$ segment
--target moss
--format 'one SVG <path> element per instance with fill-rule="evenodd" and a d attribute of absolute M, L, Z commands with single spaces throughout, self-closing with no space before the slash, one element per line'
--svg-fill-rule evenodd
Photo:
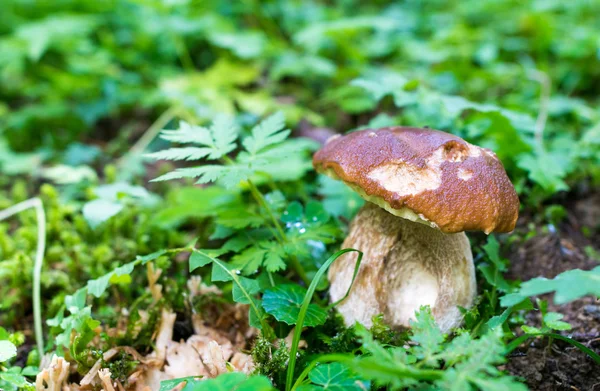
<path fill-rule="evenodd" d="M 276 384 L 285 384 L 285 376 L 289 359 L 289 350 L 283 340 L 279 340 L 279 346 L 277 347 L 262 336 L 259 336 L 252 347 L 251 354 L 256 367 L 255 373 L 264 375 L 270 378 Z"/>

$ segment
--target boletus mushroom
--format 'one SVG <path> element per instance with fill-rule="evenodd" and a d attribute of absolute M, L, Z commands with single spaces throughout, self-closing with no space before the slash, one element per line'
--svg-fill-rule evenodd
<path fill-rule="evenodd" d="M 470 244 L 464 231 L 508 232 L 513 230 L 518 216 L 519 200 L 502 164 L 492 151 L 468 143 L 459 137 L 436 130 L 404 127 L 392 127 L 358 131 L 342 136 L 333 136 L 314 156 L 313 163 L 317 171 L 342 181 L 368 201 L 352 221 L 343 247 L 358 249 L 365 255 L 348 297 L 337 306 L 347 325 L 359 322 L 370 328 L 374 314 L 383 314 L 386 322 L 394 327 L 409 326 L 409 321 L 421 306 L 429 305 L 440 328 L 445 332 L 460 325 L 462 317 L 459 307 L 468 308 L 472 306 L 476 292 L 475 274 Z M 346 253 L 334 263 L 329 271 L 330 297 L 333 302 L 341 300 L 350 287 L 357 253 Z"/>

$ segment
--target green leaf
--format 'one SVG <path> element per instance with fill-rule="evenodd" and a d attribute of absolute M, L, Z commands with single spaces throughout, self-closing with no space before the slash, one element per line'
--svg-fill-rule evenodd
<path fill-rule="evenodd" d="M 17 349 L 15 345 L 11 342 L 7 340 L 1 340 L 0 343 L 0 363 L 4 362 L 16 356 L 17 354 Z"/>
<path fill-rule="evenodd" d="M 521 327 L 524 332 L 528 334 L 539 334 L 543 332 L 538 328 L 530 326 L 525 325 L 521 326 Z"/>
<path fill-rule="evenodd" d="M 499 243 L 493 235 L 489 235 L 487 243 L 483 247 L 486 254 L 499 271 L 505 271 L 506 267 L 499 254 L 500 248 Z"/>
<path fill-rule="evenodd" d="M 568 323 L 560 320 L 564 318 L 564 315 L 559 313 L 554 312 L 550 312 L 544 315 L 543 320 L 544 325 L 554 330 L 569 330 L 573 327 Z"/>
<path fill-rule="evenodd" d="M 285 128 L 285 120 L 283 112 L 277 112 L 262 121 L 252 129 L 251 135 L 245 138 L 242 143 L 244 147 L 251 155 L 255 155 L 264 149 L 272 145 L 280 143 L 288 137 L 291 131 L 283 128 Z"/>
<path fill-rule="evenodd" d="M 187 382 L 199 380 L 200 376 L 188 376 L 190 377 L 176 378 L 177 379 L 164 380 L 160 382 L 160 386 L 159 391 L 170 391 L 174 389 L 175 387 L 184 382 L 188 383 Z"/>
<path fill-rule="evenodd" d="M 340 181 L 335 180 L 324 175 L 320 175 L 318 179 L 319 183 L 319 188 L 318 193 L 324 197 L 322 203 L 325 210 L 332 216 L 342 216 L 349 220 L 352 218 L 364 203 L 364 200 L 355 192 L 350 189 L 350 188 Z"/>
<path fill-rule="evenodd" d="M 275 391 L 270 382 L 265 376 L 255 375 L 249 377 L 243 373 L 237 372 L 232 372 L 223 374 L 214 379 L 200 380 L 189 380 L 183 390 L 184 391 Z"/>
<path fill-rule="evenodd" d="M 5 381 L 12 385 L 20 388 L 24 388 L 31 385 L 23 375 L 18 373 L 2 372 L 0 372 L 0 379 Z"/>
<path fill-rule="evenodd" d="M 323 364 L 316 367 L 310 371 L 308 377 L 316 386 L 302 386 L 297 389 L 301 391 L 315 390 L 344 391 L 363 391 L 370 390 L 370 382 L 363 380 L 355 374 L 346 366 L 340 363 L 333 363 L 329 364 Z"/>
<path fill-rule="evenodd" d="M 503 306 L 509 306 L 516 301 L 520 301 L 529 296 L 539 295 L 555 291 L 554 302 L 558 304 L 563 304 L 577 299 L 586 295 L 594 295 L 600 298 L 600 266 L 588 271 L 585 271 L 577 269 L 564 272 L 560 274 L 553 279 L 539 278 L 535 278 L 526 282 L 522 283 L 518 291 L 513 294 L 501 297 L 500 301 Z"/>
<path fill-rule="evenodd" d="M 486 325 L 492 330 L 505 323 L 508 319 L 511 313 L 521 310 L 533 310 L 533 305 L 530 299 L 527 298 L 521 302 L 509 307 L 500 315 L 495 316 L 489 319 Z"/>
<path fill-rule="evenodd" d="M 174 131 L 166 130 L 161 133 L 161 138 L 174 142 L 181 143 L 191 143 L 201 145 L 203 148 L 175 148 L 148 155 L 156 159 L 179 160 L 198 160 L 206 157 L 211 160 L 218 159 L 235 150 L 239 130 L 232 118 L 225 116 L 217 116 L 209 128 L 191 125 L 185 121 L 181 121 L 179 125 L 179 129 Z"/>
<path fill-rule="evenodd" d="M 260 286 L 257 280 L 251 279 L 244 277 L 238 277 L 239 285 L 234 283 L 232 290 L 233 300 L 238 303 L 246 304 L 250 304 L 250 300 L 247 295 L 254 295 L 260 291 Z"/>
<path fill-rule="evenodd" d="M 92 228 L 96 228 L 101 224 L 117 214 L 122 210 L 124 206 L 121 202 L 102 199 L 96 199 L 86 203 L 83 207 L 82 212 L 85 219 Z"/>
<path fill-rule="evenodd" d="M 227 189 L 238 185 L 240 181 L 247 179 L 253 172 L 247 167 L 239 165 L 231 165 L 227 166 L 217 165 L 206 165 L 197 167 L 177 169 L 164 175 L 152 180 L 153 181 L 163 181 L 186 178 L 198 178 L 196 182 L 198 184 L 204 184 L 221 180 L 223 184 Z"/>
<path fill-rule="evenodd" d="M 201 252 L 197 251 L 193 251 L 190 256 L 189 261 L 189 271 L 192 272 L 196 269 L 200 267 L 202 267 L 212 262 L 212 259 L 207 255 Z"/>
<path fill-rule="evenodd" d="M 157 259 L 161 256 L 167 253 L 167 250 L 161 249 L 163 250 L 160 250 L 144 256 L 136 256 L 136 260 L 137 260 L 141 261 L 141 265 L 144 265 L 151 261 L 153 261 Z"/>
<path fill-rule="evenodd" d="M 431 363 L 430 358 L 440 351 L 442 348 L 442 344 L 445 340 L 445 337 L 435 322 L 430 308 L 422 306 L 415 314 L 415 319 L 410 321 L 411 328 L 413 333 L 411 339 L 420 345 L 414 348 L 416 355 L 421 358 L 427 363 Z"/>
<path fill-rule="evenodd" d="M 307 292 L 306 289 L 296 284 L 284 284 L 265 291 L 262 305 L 266 312 L 274 316 L 277 320 L 290 325 L 296 324 L 300 310 L 301 305 Z M 327 311 L 315 304 L 309 304 L 306 314 L 304 326 L 312 327 L 324 324 L 327 318 Z"/>
<path fill-rule="evenodd" d="M 538 184 L 544 189 L 550 192 L 564 191 L 569 189 L 568 185 L 563 180 L 566 176 L 568 172 L 566 167 L 569 163 L 565 164 L 564 157 L 560 154 L 554 154 L 543 151 L 539 151 L 535 154 L 527 154 L 520 156 L 517 163 L 518 167 L 528 172 L 528 175 L 531 180 Z"/>

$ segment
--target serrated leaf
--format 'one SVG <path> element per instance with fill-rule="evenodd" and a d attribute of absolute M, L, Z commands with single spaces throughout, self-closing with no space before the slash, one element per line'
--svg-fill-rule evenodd
<path fill-rule="evenodd" d="M 257 280 L 252 279 L 240 276 L 238 278 L 239 285 L 234 283 L 232 291 L 233 300 L 238 303 L 245 304 L 250 304 L 251 298 L 246 297 L 246 294 L 250 295 L 254 295 L 260 291 L 260 286 Z M 246 292 L 241 289 L 243 288 Z"/>
<path fill-rule="evenodd" d="M 229 266 L 223 263 L 219 264 L 220 263 L 213 263 L 213 265 L 211 275 L 211 281 L 215 282 L 216 281 L 224 281 L 222 282 L 230 281 L 232 280 L 232 276 L 230 275 Z"/>
<path fill-rule="evenodd" d="M 291 131 L 289 130 L 284 130 L 285 124 L 285 120 L 283 112 L 277 112 L 259 123 L 251 130 L 251 136 L 246 137 L 242 142 L 243 146 L 251 155 L 255 155 L 262 150 L 274 144 L 280 143 L 288 137 Z"/>
<path fill-rule="evenodd" d="M 493 235 L 489 235 L 487 243 L 483 247 L 486 254 L 499 271 L 505 271 L 506 267 L 499 254 L 500 248 L 499 243 Z"/>
<path fill-rule="evenodd" d="M 587 295 L 594 295 L 600 298 L 600 266 L 588 271 L 585 271 L 577 269 L 564 272 L 560 274 L 553 279 L 539 278 L 535 278 L 526 282 L 522 283 L 518 291 L 513 294 L 505 296 L 501 298 L 501 305 L 506 306 L 511 305 L 516 299 L 520 301 L 527 297 L 543 294 L 555 291 L 554 302 L 558 304 L 563 304 Z"/>
<path fill-rule="evenodd" d="M 265 291 L 262 305 L 266 312 L 274 316 L 277 320 L 290 325 L 296 324 L 302 302 L 307 292 L 303 287 L 295 284 L 285 284 Z M 305 317 L 304 326 L 310 327 L 320 325 L 326 321 L 327 315 L 326 310 L 315 304 L 310 304 Z"/>
<path fill-rule="evenodd" d="M 189 261 L 189 271 L 192 272 L 196 269 L 200 267 L 202 267 L 212 262 L 212 260 L 210 257 L 203 253 L 198 251 L 193 251 L 190 256 Z"/>
<path fill-rule="evenodd" d="M 193 160 L 200 159 L 205 157 L 212 160 L 218 159 L 232 151 L 236 148 L 235 141 L 238 135 L 238 129 L 236 124 L 231 118 L 224 116 L 217 116 L 209 128 L 191 125 L 185 121 L 181 121 L 178 130 L 166 130 L 161 133 L 161 138 L 174 142 L 199 144 L 204 147 L 199 149 L 189 148 L 177 148 L 165 151 L 162 153 L 152 154 L 149 156 L 161 159 L 166 157 L 171 160 Z M 200 156 L 193 158 L 184 156 L 190 154 Z"/>
<path fill-rule="evenodd" d="M 183 148 L 172 148 L 144 155 L 145 156 L 157 160 L 170 160 L 175 161 L 184 160 L 188 161 L 195 160 L 199 160 L 204 158 L 210 155 L 212 151 L 210 148 L 185 147 Z"/>
<path fill-rule="evenodd" d="M 445 341 L 445 337 L 435 322 L 430 307 L 421 307 L 420 310 L 415 313 L 415 319 L 410 321 L 411 328 L 413 334 L 411 339 L 420 345 L 414 349 L 417 356 L 423 358 L 426 363 L 430 361 L 429 357 L 433 356 L 442 349 L 442 343 Z"/>
<path fill-rule="evenodd" d="M 189 380 L 183 390 L 184 391 L 275 391 L 270 382 L 265 376 L 259 375 L 254 375 L 249 377 L 245 374 L 240 372 L 233 372 L 223 374 L 214 379 L 200 380 Z"/>
<path fill-rule="evenodd" d="M 370 390 L 370 382 L 363 380 L 355 374 L 346 366 L 340 363 L 334 363 L 328 364 L 323 364 L 319 365 L 309 372 L 308 378 L 315 384 L 311 386 L 304 385 L 298 388 L 299 391 L 306 391 L 313 390 L 317 391 L 321 390 L 334 391 L 365 391 Z"/>

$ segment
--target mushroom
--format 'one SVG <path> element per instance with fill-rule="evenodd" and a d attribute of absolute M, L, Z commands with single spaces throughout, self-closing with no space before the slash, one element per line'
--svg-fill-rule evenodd
<path fill-rule="evenodd" d="M 404 127 L 360 130 L 343 136 L 334 136 L 314 155 L 313 164 L 317 171 L 342 181 L 368 201 L 353 220 L 342 247 L 358 249 L 364 253 L 363 260 L 348 297 L 337 306 L 348 327 L 357 321 L 370 328 L 373 316 L 383 314 L 385 322 L 394 327 L 408 326 L 416 311 L 423 305 L 429 305 L 440 329 L 445 332 L 460 325 L 462 318 L 460 308 L 472 307 L 476 291 L 475 274 L 470 244 L 464 230 L 480 230 L 486 233 L 513 231 L 518 216 L 519 200 L 502 164 L 492 151 L 468 143 L 456 136 L 436 130 Z M 333 264 L 328 273 L 331 302 L 341 300 L 349 289 L 355 265 L 356 253 L 346 253 Z"/>

